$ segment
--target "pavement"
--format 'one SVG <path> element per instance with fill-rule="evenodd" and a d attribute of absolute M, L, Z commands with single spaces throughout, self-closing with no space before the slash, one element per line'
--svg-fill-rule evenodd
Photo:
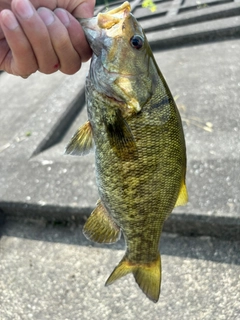
<path fill-rule="evenodd" d="M 37 319 L 71 320 L 89 319 L 240 319 L 240 313 L 240 149 L 240 113 L 239 109 L 240 93 L 240 2 L 212 1 L 196 2 L 192 0 L 157 2 L 157 10 L 154 14 L 139 5 L 139 1 L 133 1 L 134 14 L 145 29 L 159 66 L 175 98 L 183 120 L 188 155 L 187 183 L 189 194 L 189 203 L 184 207 L 175 209 L 165 224 L 160 246 L 163 267 L 161 297 L 157 304 L 148 301 L 137 287 L 131 274 L 106 289 L 103 284 L 124 253 L 123 239 L 111 246 L 93 244 L 85 239 L 81 231 L 83 223 L 94 207 L 98 198 L 94 172 L 94 156 L 77 157 L 63 155 L 65 146 L 78 127 L 87 120 L 84 93 L 84 80 L 90 64 L 85 63 L 80 71 L 71 77 L 58 73 L 51 75 L 35 74 L 25 80 L 5 73 L 0 74 L 0 263 L 0 320 Z"/>
<path fill-rule="evenodd" d="M 120 260 L 124 253 L 124 243 L 122 239 L 117 243 L 110 246 L 91 243 L 84 238 L 81 231 L 82 226 L 75 224 L 63 225 L 47 223 L 43 221 L 12 221 L 7 222 L 2 231 L 1 248 L 1 300 L 0 320 L 25 320 L 29 319 L 40 320 L 54 319 L 59 320 L 102 319 L 113 320 L 138 319 L 142 320 L 163 319 L 175 320 L 180 319 L 239 319 L 240 295 L 239 272 L 240 265 L 239 242 L 228 241 L 205 236 L 199 237 L 187 237 L 170 233 L 163 233 L 160 248 L 162 256 L 162 288 L 159 302 L 155 304 L 148 300 L 139 289 L 131 274 L 109 287 L 104 287 L 104 283 L 115 266 Z"/>

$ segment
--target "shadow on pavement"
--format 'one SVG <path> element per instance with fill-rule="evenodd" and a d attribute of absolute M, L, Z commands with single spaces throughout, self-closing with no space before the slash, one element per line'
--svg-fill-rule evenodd
<path fill-rule="evenodd" d="M 125 245 L 123 237 L 115 244 L 99 244 L 91 242 L 85 238 L 82 232 L 82 223 L 64 222 L 47 222 L 44 220 L 25 219 L 20 221 L 15 218 L 8 218 L 5 222 L 1 224 L 0 233 L 2 237 L 13 237 L 38 241 L 46 242 L 61 243 L 70 245 L 83 246 L 102 248 L 113 250 L 125 250 Z M 240 257 L 239 253 L 240 247 L 240 241 L 232 241 L 222 240 L 212 237 L 205 236 L 197 237 L 194 236 L 188 237 L 177 234 L 163 232 L 161 239 L 160 251 L 162 255 L 167 255 L 195 259 L 207 260 L 222 263 L 233 264 L 240 265 Z"/>

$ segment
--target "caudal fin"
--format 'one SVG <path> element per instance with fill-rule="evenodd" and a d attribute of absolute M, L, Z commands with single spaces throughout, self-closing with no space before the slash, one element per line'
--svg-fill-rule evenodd
<path fill-rule="evenodd" d="M 160 293 L 161 279 L 161 263 L 160 254 L 158 254 L 157 259 L 149 263 L 141 264 L 133 263 L 127 259 L 126 255 L 116 268 L 115 268 L 105 284 L 106 286 L 110 285 L 117 280 L 129 273 L 133 273 L 133 275 L 138 285 L 148 298 L 154 302 L 158 301 Z"/>

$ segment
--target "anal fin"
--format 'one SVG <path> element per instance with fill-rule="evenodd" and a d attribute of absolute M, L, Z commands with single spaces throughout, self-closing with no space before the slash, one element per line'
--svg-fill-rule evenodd
<path fill-rule="evenodd" d="M 188 194 L 185 182 L 186 181 L 182 181 L 182 183 L 178 196 L 175 206 L 175 207 L 180 206 L 181 206 L 185 205 L 188 201 Z"/>
<path fill-rule="evenodd" d="M 109 215 L 106 209 L 100 200 L 99 200 L 97 204 L 97 207 L 95 208 L 86 222 L 83 228 L 83 232 L 86 237 L 90 240 L 100 243 L 112 243 L 117 241 L 120 237 L 121 233 L 120 229 Z"/>
<path fill-rule="evenodd" d="M 86 123 L 82 125 L 74 135 L 69 143 L 66 148 L 65 153 L 68 154 L 75 155 L 79 155 L 79 156 L 87 154 L 93 149 L 94 145 L 94 144 L 91 125 L 89 121 L 86 122 Z"/>

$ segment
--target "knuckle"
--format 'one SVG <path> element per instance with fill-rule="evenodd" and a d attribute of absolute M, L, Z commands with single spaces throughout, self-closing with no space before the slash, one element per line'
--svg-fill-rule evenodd
<path fill-rule="evenodd" d="M 76 73 L 81 67 L 81 62 L 80 60 L 75 63 L 70 65 L 69 63 L 69 65 L 67 64 L 66 66 L 62 66 L 60 69 L 60 71 L 68 75 L 72 75 Z"/>
<path fill-rule="evenodd" d="M 24 78 L 26 78 L 30 76 L 31 74 L 35 73 L 38 69 L 38 68 L 37 64 L 33 64 L 35 65 L 28 66 L 22 67 L 24 66 L 19 65 L 21 66 L 16 66 L 15 73 L 16 74 Z"/>
<path fill-rule="evenodd" d="M 56 51 L 61 51 L 65 50 L 64 51 L 69 49 L 70 45 L 71 44 L 68 36 L 66 35 L 61 36 L 63 37 L 59 37 L 58 42 L 57 40 L 54 46 Z"/>
<path fill-rule="evenodd" d="M 60 69 L 57 69 L 49 68 L 49 66 L 42 66 L 38 68 L 39 72 L 46 74 L 50 74 L 54 73 Z"/>
<path fill-rule="evenodd" d="M 89 49 L 89 51 L 85 53 L 82 57 L 82 62 L 86 62 L 91 58 L 92 54 L 92 53 Z"/>

